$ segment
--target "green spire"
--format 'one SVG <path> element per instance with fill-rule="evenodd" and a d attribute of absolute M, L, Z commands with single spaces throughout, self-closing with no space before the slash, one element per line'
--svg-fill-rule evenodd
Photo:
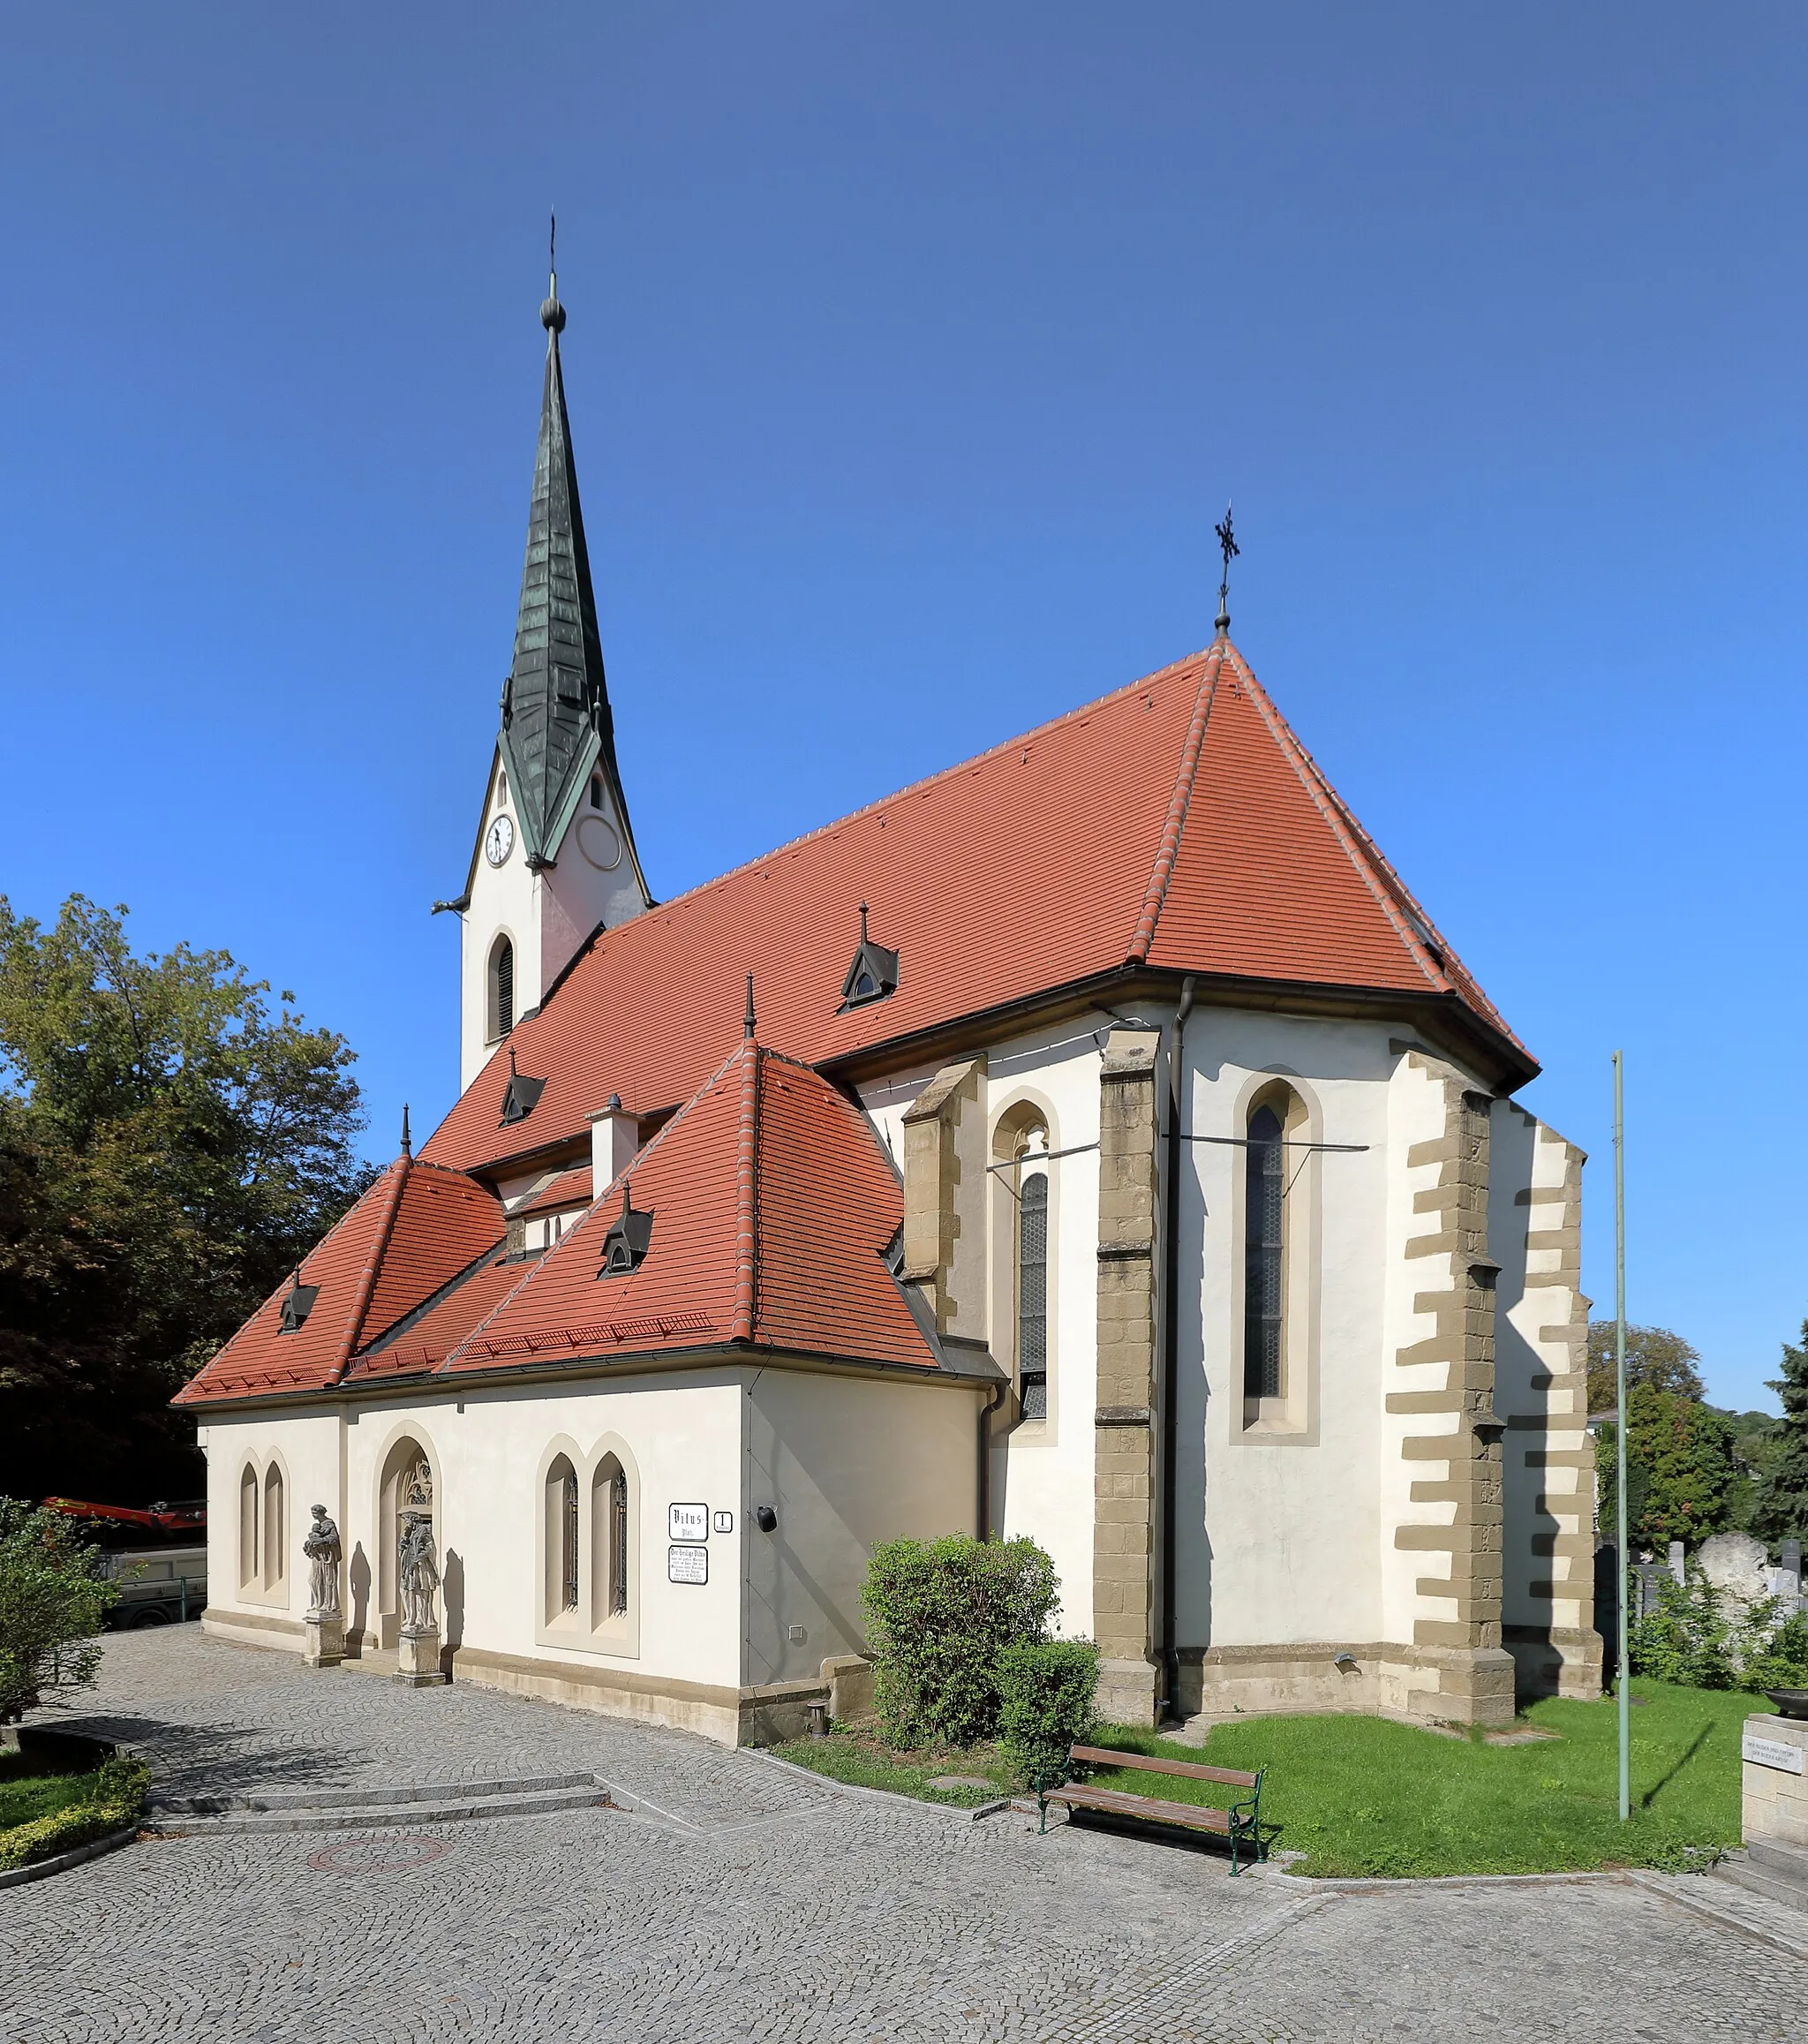
<path fill-rule="evenodd" d="M 633 842 L 617 760 L 562 381 L 559 341 L 567 316 L 557 298 L 555 273 L 539 315 L 548 336 L 542 408 L 513 662 L 502 698 L 502 746 L 526 856 L 533 866 L 550 861 L 594 773 L 601 772 L 632 855 Z"/>

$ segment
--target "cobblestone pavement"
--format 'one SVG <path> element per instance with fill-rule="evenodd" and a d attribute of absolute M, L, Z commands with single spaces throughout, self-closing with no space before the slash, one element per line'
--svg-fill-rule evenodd
<path fill-rule="evenodd" d="M 1104 1831 L 1057 1828 L 1043 1840 L 1017 1814 L 980 1820 L 851 1795 L 685 1736 L 461 1687 L 411 1692 L 353 1671 L 310 1674 L 288 1657 L 205 1640 L 191 1626 L 109 1640 L 101 1694 L 59 1717 L 142 1742 L 167 1789 L 444 1782 L 589 1769 L 632 1790 L 642 1806 L 379 1829 L 175 1837 L 148 1840 L 47 1881 L 0 1893 L 0 2044 L 109 2044 L 124 2040 L 369 2044 L 474 2039 L 706 2044 L 747 2040 L 1050 2040 L 1587 2039 L 1591 2040 L 1802 2038 L 1808 1966 L 1760 1935 L 1804 1937 L 1801 1918 L 1744 1897 L 1736 1922 L 1714 1923 L 1634 1882 L 1314 1892 L 1259 1874 L 1232 1883 L 1217 1858 Z"/>

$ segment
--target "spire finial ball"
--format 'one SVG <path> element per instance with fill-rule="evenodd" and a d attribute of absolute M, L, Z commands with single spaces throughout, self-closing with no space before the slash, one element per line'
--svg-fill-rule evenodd
<path fill-rule="evenodd" d="M 548 296 L 542 303 L 539 315 L 543 327 L 555 334 L 562 332 L 567 323 L 565 310 L 556 296 Z"/>

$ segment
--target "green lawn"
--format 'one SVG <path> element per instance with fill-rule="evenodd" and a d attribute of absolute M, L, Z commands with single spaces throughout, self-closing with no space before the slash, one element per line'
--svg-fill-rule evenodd
<path fill-rule="evenodd" d="M 1358 1715 L 1257 1717 L 1214 1728 L 1203 1749 L 1119 1727 L 1101 1731 L 1099 1744 L 1250 1770 L 1266 1766 L 1262 1817 L 1282 1827 L 1271 1849 L 1307 1855 L 1292 1870 L 1312 1875 L 1420 1876 L 1586 1870 L 1631 1865 L 1684 1867 L 1692 1849 L 1736 1845 L 1740 1829 L 1740 1731 L 1744 1716 L 1770 1707 L 1760 1698 L 1634 1681 L 1631 1821 L 1618 1821 L 1616 1703 L 1548 1701 L 1533 1705 L 1513 1729 L 1556 1735 L 1530 1744 L 1502 1746 Z M 781 1756 L 840 1780 L 968 1807 L 1010 1791 L 1013 1779 L 993 1747 L 920 1754 L 890 1753 L 873 1735 L 840 1730 L 826 1740 L 800 1740 L 777 1749 Z M 1098 1782 L 1168 1799 L 1223 1804 L 1223 1786 L 1128 1769 L 1098 1772 Z M 992 1791 L 929 1789 L 930 1776 L 955 1773 L 983 1776 L 999 1784 Z"/>
<path fill-rule="evenodd" d="M 66 1760 L 52 1760 L 42 1754 L 0 1747 L 0 1832 L 34 1820 L 85 1799 L 92 1791 L 94 1767 L 73 1768 Z"/>
<path fill-rule="evenodd" d="M 1389 1721 L 1351 1716 L 1260 1717 L 1214 1728 L 1202 1753 L 1146 1733 L 1114 1729 L 1100 1743 L 1247 1769 L 1267 1767 L 1261 1814 L 1283 1827 L 1273 1849 L 1307 1855 L 1293 1870 L 1305 1874 L 1409 1876 L 1580 1870 L 1632 1865 L 1683 1867 L 1690 1848 L 1736 1845 L 1740 1833 L 1740 1732 L 1744 1716 L 1769 1707 L 1762 1699 L 1636 1680 L 1632 1686 L 1632 1820 L 1617 1820 L 1616 1707 L 1613 1701 L 1547 1701 L 1531 1706 L 1517 1727 L 1556 1734 L 1555 1739 L 1517 1746 L 1487 1746 L 1477 1734 L 1463 1740 Z M 1171 1776 L 1119 1769 L 1097 1778 L 1135 1792 L 1211 1803 L 1221 1800 L 1222 1789 Z"/>
<path fill-rule="evenodd" d="M 838 1727 L 827 1739 L 803 1739 L 774 1747 L 777 1756 L 845 1783 L 879 1789 L 955 1807 L 973 1807 L 1015 1792 L 1014 1778 L 990 1744 L 968 1749 L 948 1748 L 900 1753 L 885 1746 L 872 1735 Z M 935 1789 L 929 1785 L 932 1777 L 953 1774 L 986 1778 L 987 1788 Z"/>

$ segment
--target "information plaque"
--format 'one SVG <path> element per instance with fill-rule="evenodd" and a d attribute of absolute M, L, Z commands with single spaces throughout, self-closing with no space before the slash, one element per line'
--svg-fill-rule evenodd
<path fill-rule="evenodd" d="M 708 1505 L 701 1503 L 673 1503 L 668 1507 L 668 1539 L 674 1542 L 699 1542 L 707 1541 L 710 1528 L 710 1514 Z"/>
<path fill-rule="evenodd" d="M 668 1580 L 675 1584 L 703 1585 L 708 1581 L 708 1550 L 704 1546 L 688 1544 L 673 1544 L 668 1547 Z"/>
<path fill-rule="evenodd" d="M 1799 1775 L 1804 1773 L 1804 1750 L 1789 1742 L 1770 1739 L 1748 1731 L 1744 1733 L 1742 1742 L 1742 1759 L 1746 1761 Z"/>

